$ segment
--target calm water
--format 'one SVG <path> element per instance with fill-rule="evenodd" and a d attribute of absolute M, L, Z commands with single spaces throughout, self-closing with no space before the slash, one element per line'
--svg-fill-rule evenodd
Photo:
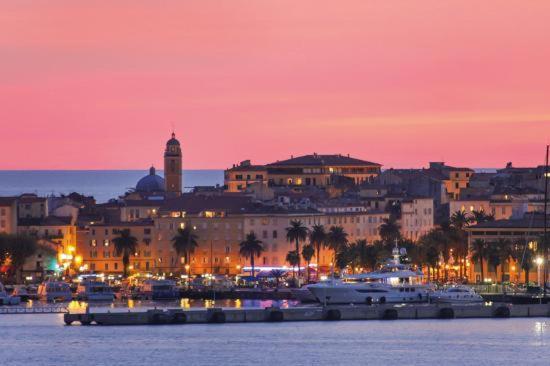
<path fill-rule="evenodd" d="M 104 202 L 123 194 L 130 188 L 134 188 L 138 180 L 149 173 L 148 171 L 134 170 L 129 170 L 61 171 L 6 171 L 0 171 L 0 196 L 17 195 L 23 193 L 35 193 L 40 195 L 61 194 L 67 194 L 73 192 L 94 196 L 98 202 Z M 223 170 L 184 170 L 183 175 L 183 182 L 185 187 L 223 184 Z M 158 171 L 158 174 L 162 176 L 162 171 Z"/>
<path fill-rule="evenodd" d="M 161 365 L 332 365 L 548 365 L 550 357 L 550 321 L 546 319 L 499 319 L 364 321 L 234 324 L 204 325 L 141 326 L 102 327 L 64 326 L 62 315 L 0 315 L 0 365 L 77 365 L 81 366 L 154 364 Z"/>

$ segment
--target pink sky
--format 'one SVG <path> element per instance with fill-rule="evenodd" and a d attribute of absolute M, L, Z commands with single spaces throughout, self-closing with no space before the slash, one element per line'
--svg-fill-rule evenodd
<path fill-rule="evenodd" d="M 517 166 L 542 164 L 545 144 L 550 141 L 550 1 L 414 1 L 350 0 L 342 1 L 250 0 L 148 1 L 0 0 L 0 169 L 145 169 L 152 163 L 161 167 L 163 145 L 170 135 L 172 122 L 184 149 L 184 168 L 224 168 L 248 157 L 260 164 L 307 153 L 347 153 L 391 167 L 419 167 L 431 160 L 446 160 L 449 164 L 496 168 L 512 160 Z"/>

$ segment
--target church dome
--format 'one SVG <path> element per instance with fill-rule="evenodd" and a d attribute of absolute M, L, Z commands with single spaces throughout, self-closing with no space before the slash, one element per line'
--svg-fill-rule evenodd
<path fill-rule="evenodd" d="M 144 177 L 139 180 L 136 186 L 136 192 L 145 192 L 149 193 L 158 192 L 165 192 L 165 180 L 161 177 L 157 175 L 154 167 L 151 167 L 148 175 Z"/>
<path fill-rule="evenodd" d="M 175 133 L 172 133 L 172 135 L 171 139 L 167 141 L 167 145 L 173 145 L 180 146 L 180 142 L 175 138 Z"/>

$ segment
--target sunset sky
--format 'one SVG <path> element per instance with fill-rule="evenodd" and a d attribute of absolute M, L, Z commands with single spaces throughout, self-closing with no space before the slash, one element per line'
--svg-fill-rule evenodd
<path fill-rule="evenodd" d="M 475 167 L 499 167 L 512 160 L 517 166 L 542 164 L 545 144 L 550 143 L 550 1 L 461 1 L 278 0 L 114 1 L 0 0 L 0 169 L 146 169 L 151 163 L 161 167 L 163 146 L 173 127 L 184 148 L 184 169 L 223 168 L 244 159 L 265 163 L 304 153 L 347 153 L 391 167 L 420 167 L 434 160 Z"/>

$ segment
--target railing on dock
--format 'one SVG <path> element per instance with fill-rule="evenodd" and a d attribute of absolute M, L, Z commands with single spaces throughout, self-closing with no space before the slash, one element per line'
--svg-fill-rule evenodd
<path fill-rule="evenodd" d="M 64 313 L 68 313 L 68 309 L 66 307 L 56 306 L 27 307 L 9 306 L 0 307 L 0 314 L 51 314 Z"/>

